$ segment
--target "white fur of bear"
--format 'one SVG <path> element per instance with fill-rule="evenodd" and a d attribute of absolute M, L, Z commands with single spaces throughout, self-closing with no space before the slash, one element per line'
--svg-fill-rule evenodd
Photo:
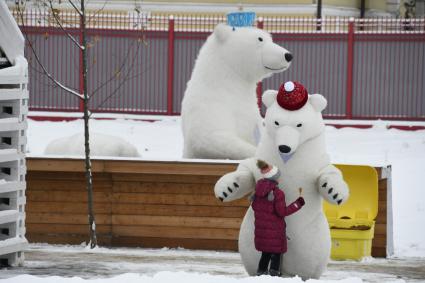
<path fill-rule="evenodd" d="M 97 133 L 90 133 L 90 156 L 103 156 L 126 157 L 141 157 L 135 146 L 121 138 L 114 136 Z M 80 133 L 74 135 L 57 139 L 50 142 L 47 146 L 44 153 L 47 155 L 85 156 L 84 141 L 84 135 Z"/>
<path fill-rule="evenodd" d="M 252 27 L 233 28 L 223 24 L 219 24 L 208 38 L 200 51 L 196 62 L 182 102 L 182 126 L 184 141 L 183 158 L 243 159 L 254 156 L 256 147 L 254 132 L 261 119 L 257 103 L 256 90 L 257 82 L 276 73 L 284 71 L 289 67 L 292 56 L 288 51 L 273 42 L 269 33 Z"/>
<path fill-rule="evenodd" d="M 325 98 L 318 94 L 310 95 L 306 104 L 298 110 L 294 111 L 286 110 L 280 107 L 276 100 L 277 91 L 269 90 L 264 93 L 263 102 L 267 107 L 267 111 L 264 121 L 264 130 L 254 158 L 243 160 L 235 171 L 225 175 L 216 183 L 215 190 L 216 197 L 231 201 L 242 197 L 255 189 L 255 182 L 262 177 L 256 165 L 256 160 L 261 159 L 280 168 L 279 187 L 285 192 L 287 205 L 295 200 L 299 195 L 299 187 L 303 188 L 303 194 L 306 204 L 301 210 L 285 219 L 287 224 L 288 248 L 282 259 L 281 270 L 283 276 L 291 276 L 298 275 L 304 279 L 313 278 L 319 278 L 326 269 L 330 255 L 331 242 L 329 226 L 322 208 L 322 199 L 334 204 L 343 204 L 349 196 L 349 191 L 340 171 L 332 165 L 326 152 L 324 131 L 325 127 L 322 117 L 321 112 L 326 106 L 327 102 Z M 261 254 L 254 247 L 254 214 L 250 207 L 242 221 L 239 238 L 239 249 L 244 266 L 250 275 L 255 275 L 258 263 Z M 286 155 L 279 150 L 279 146 L 286 146 L 291 149 Z"/>

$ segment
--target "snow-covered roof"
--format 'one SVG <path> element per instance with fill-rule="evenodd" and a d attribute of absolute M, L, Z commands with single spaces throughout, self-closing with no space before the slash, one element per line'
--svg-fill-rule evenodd
<path fill-rule="evenodd" d="M 16 58 L 20 56 L 24 56 L 24 38 L 17 24 L 9 10 L 7 5 L 6 5 L 5 1 L 0 1 L 0 46 L 3 51 L 10 62 L 14 65 Z"/>

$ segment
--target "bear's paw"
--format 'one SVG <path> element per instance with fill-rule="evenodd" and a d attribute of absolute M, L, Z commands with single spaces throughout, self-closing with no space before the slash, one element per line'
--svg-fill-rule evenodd
<path fill-rule="evenodd" d="M 230 201 L 234 199 L 234 197 L 233 197 L 238 191 L 240 187 L 239 182 L 237 176 L 237 172 L 233 172 L 223 176 L 216 184 L 214 189 L 215 193 L 215 196 L 220 200 L 224 202 L 225 201 Z"/>
<path fill-rule="evenodd" d="M 323 198 L 329 202 L 333 204 L 340 205 L 346 202 L 349 196 L 349 190 L 347 185 L 343 179 L 339 174 L 325 173 L 320 176 L 319 181 L 319 191 Z"/>
<path fill-rule="evenodd" d="M 247 172 L 242 171 L 235 171 L 230 173 L 226 174 L 219 179 L 216 184 L 214 190 L 216 198 L 224 202 L 232 201 L 238 199 L 242 197 L 253 190 L 253 179 L 252 175 Z"/>

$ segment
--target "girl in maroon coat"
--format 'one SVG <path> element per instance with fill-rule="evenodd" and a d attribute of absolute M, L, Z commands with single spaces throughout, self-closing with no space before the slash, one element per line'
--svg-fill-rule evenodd
<path fill-rule="evenodd" d="M 254 211 L 255 219 L 255 248 L 262 252 L 257 271 L 257 275 L 263 275 L 268 274 L 272 276 L 280 276 L 280 269 L 281 255 L 287 251 L 286 226 L 284 218 L 298 211 L 305 203 L 301 195 L 302 191 L 300 187 L 300 197 L 288 206 L 286 205 L 284 192 L 278 186 L 278 179 L 280 175 L 278 168 L 274 166 L 270 166 L 262 160 L 258 160 L 257 164 L 264 178 L 260 179 L 256 184 L 255 194 L 253 197 L 252 207 Z M 268 272 L 269 261 L 270 263 L 270 268 Z"/>

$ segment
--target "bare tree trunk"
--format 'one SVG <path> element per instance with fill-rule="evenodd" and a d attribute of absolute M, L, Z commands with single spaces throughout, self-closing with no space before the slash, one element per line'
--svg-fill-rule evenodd
<path fill-rule="evenodd" d="M 87 51 L 86 26 L 85 0 L 81 0 L 81 21 L 80 25 L 82 40 L 82 56 L 83 78 L 83 91 L 84 99 L 83 97 L 84 121 L 84 139 L 85 153 L 86 185 L 88 196 L 88 216 L 89 220 L 90 242 L 90 248 L 93 248 L 97 246 L 96 228 L 95 222 L 95 218 L 93 208 L 93 179 L 91 165 L 90 154 L 89 131 L 89 121 L 90 115 L 88 106 L 89 100 L 87 84 Z"/>

